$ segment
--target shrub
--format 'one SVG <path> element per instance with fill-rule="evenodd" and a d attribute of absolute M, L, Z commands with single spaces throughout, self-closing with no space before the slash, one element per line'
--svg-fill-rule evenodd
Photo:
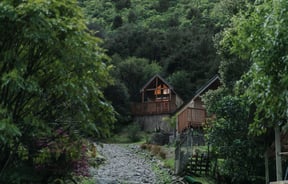
<path fill-rule="evenodd" d="M 152 147 L 152 145 L 151 144 L 147 144 L 147 150 L 151 151 Z"/>
<path fill-rule="evenodd" d="M 71 178 L 71 173 L 77 176 L 89 176 L 89 167 L 87 153 L 87 141 L 81 140 L 75 140 L 70 136 L 65 133 L 61 135 L 58 133 L 58 137 L 53 141 L 47 144 L 45 143 L 50 139 L 48 138 L 44 139 L 36 144 L 41 148 L 39 152 L 34 156 L 33 163 L 34 161 L 36 171 L 41 175 L 48 178 L 46 180 L 53 181 L 59 179 Z"/>
<path fill-rule="evenodd" d="M 129 141 L 136 142 L 141 140 L 141 136 L 139 135 L 140 129 L 140 127 L 138 123 L 134 123 L 128 126 L 128 138 L 131 140 Z"/>
<path fill-rule="evenodd" d="M 145 144 L 141 144 L 140 147 L 140 148 L 145 150 L 146 148 L 147 150 L 147 144 L 143 143 Z"/>
<path fill-rule="evenodd" d="M 166 153 L 162 150 L 160 150 L 159 155 L 162 159 L 166 159 Z"/>
<path fill-rule="evenodd" d="M 161 149 L 161 147 L 157 145 L 152 145 L 151 150 L 152 154 L 154 155 L 158 155 Z"/>
<path fill-rule="evenodd" d="M 145 134 L 145 143 L 150 144 L 151 144 L 151 137 L 149 135 Z"/>

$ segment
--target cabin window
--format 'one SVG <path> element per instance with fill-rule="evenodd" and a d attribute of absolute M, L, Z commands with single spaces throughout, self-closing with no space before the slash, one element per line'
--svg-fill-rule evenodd
<path fill-rule="evenodd" d="M 170 94 L 170 89 L 163 89 L 163 94 L 165 95 Z"/>
<path fill-rule="evenodd" d="M 166 85 L 162 84 L 161 84 L 157 86 L 154 92 L 155 95 L 166 95 L 170 94 L 170 90 Z"/>
<path fill-rule="evenodd" d="M 154 93 L 156 95 L 161 95 L 161 85 L 159 85 L 156 89 Z"/>

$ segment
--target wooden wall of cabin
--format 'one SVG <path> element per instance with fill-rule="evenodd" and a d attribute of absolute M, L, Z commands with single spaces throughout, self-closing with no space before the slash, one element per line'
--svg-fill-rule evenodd
<path fill-rule="evenodd" d="M 135 122 L 140 124 L 140 126 L 143 131 L 152 132 L 156 130 L 160 129 L 163 131 L 168 132 L 172 132 L 174 127 L 171 127 L 168 122 L 164 121 L 164 119 L 170 117 L 170 115 L 168 114 L 161 114 L 163 115 L 159 115 L 141 116 L 135 116 L 134 119 Z"/>
<path fill-rule="evenodd" d="M 206 120 L 206 110 L 203 108 L 194 108 L 188 107 L 178 115 L 177 129 L 178 133 L 180 133 L 184 131 L 185 129 L 190 128 L 195 128 L 202 127 Z"/>

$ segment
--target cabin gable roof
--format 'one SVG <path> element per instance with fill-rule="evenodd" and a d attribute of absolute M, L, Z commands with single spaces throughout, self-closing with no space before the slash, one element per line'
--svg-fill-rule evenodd
<path fill-rule="evenodd" d="M 156 78 L 160 79 L 160 81 L 161 81 L 171 90 L 172 94 L 174 94 L 179 98 L 182 100 L 181 98 L 176 92 L 173 87 L 174 86 L 172 86 L 163 78 L 158 74 L 154 75 L 140 90 L 140 93 L 144 93 L 145 89 L 146 89 L 150 86 L 148 85 L 151 85 L 154 80 L 156 80 Z"/>
<path fill-rule="evenodd" d="M 148 88 L 151 83 L 155 80 L 156 80 L 156 78 L 160 79 L 167 87 L 168 85 L 168 88 L 176 94 L 176 93 L 171 85 L 164 79 L 159 75 L 157 74 L 155 75 L 141 88 L 140 93 L 144 92 L 146 88 Z"/>
<path fill-rule="evenodd" d="M 140 91 L 141 95 L 141 102 L 138 102 L 132 103 L 132 114 L 137 115 L 144 115 L 167 114 L 171 114 L 175 112 L 182 104 L 183 102 L 182 100 L 173 89 L 173 87 L 165 80 L 160 76 L 159 75 L 155 75 L 142 87 Z"/>

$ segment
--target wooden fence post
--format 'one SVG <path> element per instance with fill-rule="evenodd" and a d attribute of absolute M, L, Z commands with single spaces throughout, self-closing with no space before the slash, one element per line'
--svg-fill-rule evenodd
<path fill-rule="evenodd" d="M 174 171 L 176 175 L 180 173 L 181 171 L 181 148 L 180 141 L 178 140 L 176 140 L 176 144 L 175 155 L 175 164 L 174 162 L 175 171 Z"/>

